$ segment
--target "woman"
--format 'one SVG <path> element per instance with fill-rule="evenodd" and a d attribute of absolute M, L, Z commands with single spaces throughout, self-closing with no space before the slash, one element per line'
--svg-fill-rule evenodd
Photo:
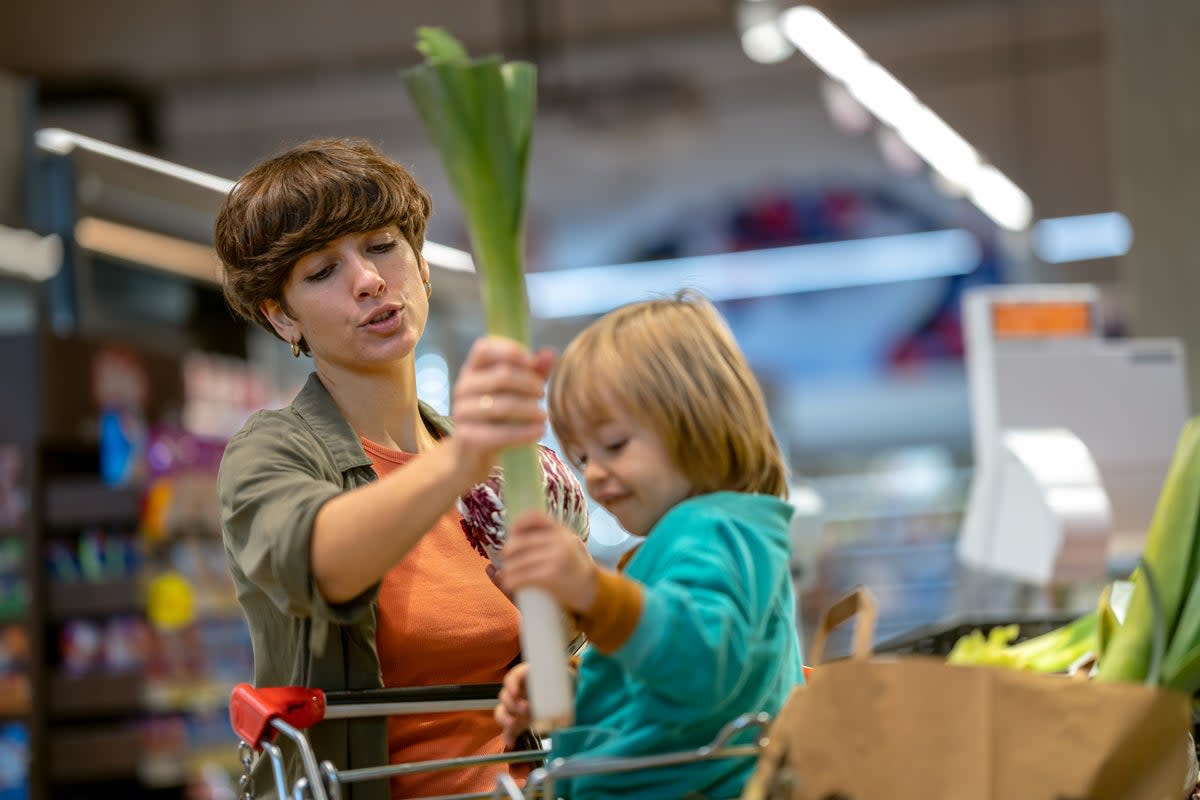
<path fill-rule="evenodd" d="M 552 358 L 548 352 L 531 354 L 510 340 L 486 336 L 472 346 L 453 391 L 453 425 L 417 399 L 413 353 L 425 329 L 433 287 L 421 252 L 431 204 L 428 195 L 405 169 L 360 140 L 313 140 L 260 163 L 238 181 L 219 210 L 214 233 L 228 302 L 237 314 L 260 325 L 313 359 L 314 371 L 289 408 L 257 412 L 227 445 L 219 475 L 223 534 L 240 601 L 253 636 L 256 686 L 307 685 L 335 691 L 397 686 L 498 682 L 519 653 L 519 616 L 467 539 L 455 505 L 457 499 L 487 477 L 503 448 L 537 441 L 546 421 L 539 403 Z M 486 711 L 324 723 L 309 733 L 318 756 L 342 769 L 502 751 L 499 729 Z M 407 797 L 491 790 L 503 765 L 393 779 L 392 796 Z M 354 799 L 387 797 L 385 782 L 353 785 Z M 258 792 L 271 788 L 268 774 L 255 775 Z M 298 769 L 289 762 L 289 781 Z"/>

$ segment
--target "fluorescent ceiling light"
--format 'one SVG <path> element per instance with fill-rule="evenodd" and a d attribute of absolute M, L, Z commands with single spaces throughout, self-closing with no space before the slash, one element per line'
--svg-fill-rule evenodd
<path fill-rule="evenodd" d="M 65 156 L 78 149 L 139 167 L 212 191 L 216 196 L 213 200 L 214 208 L 234 185 L 233 181 L 66 130 L 55 128 L 46 128 L 35 132 L 35 142 L 42 151 Z M 474 272 L 473 262 L 469 254 L 457 249 L 427 241 L 422 252 L 430 265 L 451 270 Z M 135 260 L 153 267 L 157 266 L 154 261 L 136 257 Z M 168 237 L 164 237 L 187 245 L 194 243 Z M 127 228 L 132 232 L 139 229 Z"/>
<path fill-rule="evenodd" d="M 920 103 L 914 95 L 888 71 L 875 62 L 866 62 L 847 86 L 852 96 L 886 125 L 897 127 L 916 112 Z"/>
<path fill-rule="evenodd" d="M 964 192 L 978 208 L 1001 227 L 1017 231 L 1026 229 L 1032 220 L 1032 203 L 1022 190 L 993 166 L 986 163 L 975 149 L 881 65 L 871 60 L 857 44 L 816 8 L 801 5 L 785 10 L 780 17 L 780 28 L 796 47 L 831 78 L 844 84 L 851 95 L 885 125 L 892 127 L 903 141 L 955 190 Z"/>
<path fill-rule="evenodd" d="M 741 0 L 736 3 L 735 17 L 744 53 L 752 60 L 758 63 L 767 64 L 782 62 L 791 55 L 795 48 L 780 29 L 777 0 Z"/>
<path fill-rule="evenodd" d="M 966 231 L 955 229 L 664 260 L 532 273 L 526 276 L 531 312 L 539 318 L 559 318 L 600 314 L 629 302 L 669 295 L 685 287 L 698 289 L 713 301 L 729 300 L 863 286 L 966 274 L 978 266 L 982 254 L 976 239 Z"/>
<path fill-rule="evenodd" d="M 83 217 L 75 225 L 75 239 L 80 247 L 92 252 L 170 272 L 189 278 L 212 284 L 220 284 L 220 268 L 219 261 L 213 248 L 191 241 L 93 217 Z"/>
<path fill-rule="evenodd" d="M 423 246 L 422 254 L 429 264 L 450 270 L 474 273 L 475 269 L 472 256 L 467 252 L 458 249 L 428 241 Z"/>
<path fill-rule="evenodd" d="M 1019 231 L 1028 227 L 1033 215 L 1032 205 L 1027 195 L 1002 173 L 993 166 L 984 164 L 977 172 L 974 179 L 967 187 L 969 198 L 985 213 L 1001 226 L 1012 231 Z"/>
<path fill-rule="evenodd" d="M 43 150 L 61 155 L 68 155 L 77 148 L 141 167 L 189 183 L 223 194 L 227 193 L 233 185 L 232 181 L 164 160 L 62 129 L 50 128 L 37 131 L 35 137 L 36 144 Z"/>
<path fill-rule="evenodd" d="M 783 35 L 775 21 L 763 21 L 747 27 L 741 34 L 741 44 L 746 55 L 755 62 L 765 64 L 772 64 L 781 62 L 788 58 L 793 51 L 792 45 Z"/>
<path fill-rule="evenodd" d="M 1129 220 L 1118 211 L 1094 214 L 1045 219 L 1038 222 L 1031 231 L 1031 243 L 1037 257 L 1048 263 L 1057 263 L 1122 256 L 1129 252 L 1132 244 L 1133 234 Z"/>
<path fill-rule="evenodd" d="M 965 191 L 973 184 L 981 167 L 980 156 L 974 148 L 935 113 L 924 104 L 918 104 L 896 129 L 899 136 L 949 183 Z"/>
<path fill-rule="evenodd" d="M 213 248 L 199 243 L 93 217 L 84 217 L 76 224 L 75 237 L 78 245 L 87 250 L 210 283 L 220 283 L 220 263 Z M 430 263 L 449 270 L 474 273 L 472 257 L 464 251 L 427 241 L 422 252 Z"/>
<path fill-rule="evenodd" d="M 780 17 L 780 25 L 784 33 L 806 56 L 831 77 L 845 83 L 870 60 L 859 46 L 819 11 L 809 6 L 796 6 L 783 12 Z"/>

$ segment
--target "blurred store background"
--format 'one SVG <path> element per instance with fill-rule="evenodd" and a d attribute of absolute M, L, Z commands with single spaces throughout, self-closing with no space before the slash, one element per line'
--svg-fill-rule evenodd
<path fill-rule="evenodd" d="M 1179 406 L 1189 413 L 1200 375 L 1200 335 L 1192 215 L 1200 205 L 1200 116 L 1186 91 L 1199 66 L 1200 5 L 1174 0 L 880 0 L 658 0 L 405 0 L 202 2 L 198 0 L 8 0 L 0 11 L 0 343 L 7 374 L 0 396 L 0 797 L 227 797 L 237 756 L 223 708 L 232 683 L 249 677 L 249 648 L 224 570 L 211 486 L 222 442 L 257 407 L 286 404 L 307 373 L 280 342 L 235 322 L 220 296 L 211 244 L 212 214 L 230 178 L 279 148 L 312 136 L 363 135 L 409 166 L 435 197 L 429 239 L 437 245 L 433 320 L 417 360 L 423 398 L 446 410 L 451 377 L 482 322 L 473 275 L 458 268 L 467 238 L 446 177 L 397 75 L 416 61 L 415 26 L 445 25 L 474 52 L 536 61 L 541 83 L 529 191 L 527 255 L 536 340 L 560 348 L 594 316 L 620 303 L 691 285 L 715 298 L 767 391 L 773 423 L 790 460 L 797 508 L 795 570 L 806 624 L 849 587 L 865 582 L 881 600 L 880 639 L 971 613 L 1066 614 L 1094 603 L 1101 573 L 1034 581 L 965 564 L 958 550 L 977 464 L 962 298 L 979 287 L 1087 285 L 1092 338 L 1168 337 L 1181 343 Z M 597 509 L 591 546 L 598 559 L 614 560 L 631 542 Z M 1100 422 L 1139 438 L 1141 404 Z M 1160 483 L 1170 449 L 1142 458 Z M 1135 549 L 1144 518 L 1120 532 Z M 1128 568 L 1114 555 L 1107 573 Z"/>

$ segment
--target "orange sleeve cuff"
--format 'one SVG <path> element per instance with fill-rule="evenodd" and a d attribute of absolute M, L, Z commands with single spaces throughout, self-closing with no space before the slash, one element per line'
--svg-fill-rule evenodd
<path fill-rule="evenodd" d="M 641 616 L 643 605 L 643 589 L 639 583 L 620 574 L 603 569 L 598 569 L 595 601 L 589 611 L 579 616 L 579 628 L 586 634 L 591 644 L 604 653 L 609 654 L 620 648 L 632 634 Z"/>

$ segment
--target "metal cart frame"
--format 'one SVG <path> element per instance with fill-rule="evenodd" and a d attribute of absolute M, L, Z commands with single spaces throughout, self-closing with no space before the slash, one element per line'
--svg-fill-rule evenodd
<path fill-rule="evenodd" d="M 550 752 L 540 749 L 341 770 L 327 760 L 319 763 L 304 730 L 324 720 L 464 710 L 488 710 L 495 706 L 501 685 L 491 684 L 370 690 L 359 692 L 330 692 L 302 687 L 254 688 L 244 683 L 234 688 L 230 704 L 231 723 L 238 736 L 243 775 L 239 789 L 243 799 L 250 797 L 250 775 L 256 753 L 263 753 L 270 759 L 277 800 L 343 800 L 343 785 L 420 772 L 489 764 L 545 762 Z M 474 798 L 500 800 L 554 800 L 556 781 L 579 776 L 608 774 L 719 759 L 757 757 L 765 743 L 770 714 L 744 714 L 727 723 L 710 743 L 696 749 L 653 755 L 629 757 L 554 759 L 532 770 L 523 789 L 509 774 L 502 774 L 492 792 L 429 798 L 424 800 L 468 800 Z M 279 735 L 292 740 L 298 749 L 304 774 L 291 787 L 287 786 L 281 749 L 275 741 Z M 752 744 L 732 745 L 732 738 L 745 731 L 758 731 Z"/>

